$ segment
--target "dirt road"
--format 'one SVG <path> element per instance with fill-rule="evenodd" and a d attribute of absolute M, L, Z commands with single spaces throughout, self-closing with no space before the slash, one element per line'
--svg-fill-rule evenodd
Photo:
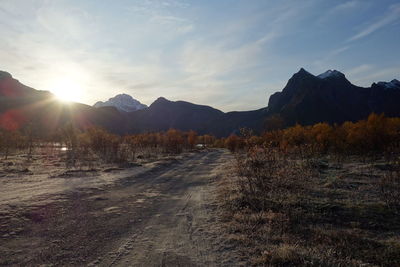
<path fill-rule="evenodd" d="M 47 198 L 55 200 L 48 203 L 35 202 L 15 204 L 1 204 L 0 223 L 0 265 L 35 265 L 48 264 L 56 266 L 64 265 L 125 266 L 237 266 L 232 249 L 222 238 L 214 196 L 214 181 L 219 174 L 225 171 L 231 158 L 229 152 L 221 149 L 190 154 L 178 160 L 173 160 L 145 168 L 139 171 L 132 169 L 132 175 L 125 171 L 125 177 L 117 179 L 115 183 L 93 188 L 89 187 L 79 188 Z"/>

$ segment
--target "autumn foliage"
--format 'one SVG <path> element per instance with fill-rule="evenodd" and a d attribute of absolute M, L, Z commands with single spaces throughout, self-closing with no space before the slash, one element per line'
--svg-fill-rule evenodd
<path fill-rule="evenodd" d="M 68 147 L 68 158 L 73 162 L 80 158 L 91 158 L 95 156 L 105 162 L 116 162 L 133 161 L 137 157 L 145 157 L 151 154 L 176 154 L 186 150 L 195 149 L 197 144 L 207 147 L 224 147 L 234 152 L 258 146 L 273 148 L 286 153 L 291 152 L 296 152 L 309 155 L 330 153 L 345 154 L 360 154 L 391 153 L 400 151 L 400 118 L 388 118 L 383 115 L 371 114 L 368 119 L 356 122 L 346 122 L 341 125 L 330 125 L 326 123 L 320 123 L 310 126 L 297 125 L 284 129 L 280 129 L 279 117 L 275 119 L 273 127 L 261 135 L 257 136 L 246 130 L 237 135 L 233 134 L 226 138 L 217 138 L 211 135 L 199 135 L 194 131 L 186 132 L 170 128 L 167 132 L 146 133 L 122 136 L 116 135 L 98 127 L 94 127 L 81 131 L 69 123 L 53 134 L 45 138 L 37 136 L 33 127 L 28 131 L 9 130 L 4 128 L 0 129 L 0 153 L 6 158 L 11 152 L 26 149 L 31 154 L 35 145 L 46 143 L 56 143 Z"/>
<path fill-rule="evenodd" d="M 237 135 L 232 135 L 224 140 L 225 147 L 234 152 L 233 171 L 226 175 L 219 189 L 219 197 L 225 212 L 223 219 L 231 241 L 242 249 L 243 257 L 248 259 L 249 265 L 262 266 L 357 266 L 361 264 L 383 266 L 398 266 L 400 248 L 397 243 L 391 241 L 393 232 L 398 229 L 400 210 L 400 118 L 388 118 L 383 115 L 371 114 L 367 119 L 356 122 L 346 122 L 341 125 L 332 125 L 321 123 L 309 126 L 296 125 L 286 129 L 280 129 L 279 116 L 270 120 L 273 124 L 262 136 L 252 135 L 250 131 L 243 131 Z"/>
<path fill-rule="evenodd" d="M 6 159 L 11 154 L 24 154 L 31 155 L 38 148 L 46 147 L 51 148 L 51 151 L 63 148 L 63 154 L 67 167 L 92 167 L 97 164 L 108 163 L 127 163 L 142 159 L 153 157 L 158 157 L 159 155 L 178 154 L 184 151 L 196 149 L 198 144 L 201 144 L 200 148 L 210 148 L 216 145 L 223 146 L 220 140 L 211 135 L 199 135 L 194 131 L 190 131 L 186 132 L 175 129 L 170 129 L 164 132 L 155 132 L 121 136 L 109 132 L 99 127 L 93 127 L 81 130 L 70 123 L 68 123 L 45 137 L 39 135 L 37 130 L 33 126 L 23 130 L 7 129 L 0 127 L 0 155 Z"/>
<path fill-rule="evenodd" d="M 390 152 L 399 151 L 400 147 L 400 118 L 387 118 L 383 114 L 379 115 L 373 113 L 367 119 L 356 122 L 346 122 L 341 125 L 330 125 L 326 123 L 320 123 L 310 126 L 306 126 L 296 125 L 292 127 L 281 130 L 274 130 L 268 131 L 260 136 L 253 136 L 247 137 L 232 135 L 225 140 L 225 147 L 232 151 L 236 151 L 241 148 L 245 147 L 249 148 L 258 145 L 277 148 L 284 152 L 294 152 L 315 154 L 316 153 L 327 153 L 329 152 L 347 154 L 368 154 L 380 152 Z"/>

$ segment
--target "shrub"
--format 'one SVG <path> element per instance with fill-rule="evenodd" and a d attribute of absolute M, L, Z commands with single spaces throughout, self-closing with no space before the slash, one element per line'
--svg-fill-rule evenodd
<path fill-rule="evenodd" d="M 380 186 L 380 195 L 381 199 L 385 202 L 388 207 L 388 208 L 393 209 L 396 213 L 400 213 L 400 170 L 398 169 L 399 165 L 396 170 L 390 172 L 382 177 L 379 184 Z"/>
<path fill-rule="evenodd" d="M 265 211 L 269 210 L 278 211 L 283 208 L 287 209 L 291 209 L 291 202 L 295 202 L 301 197 L 303 192 L 307 187 L 307 180 L 312 175 L 309 169 L 304 165 L 284 157 L 277 151 L 260 147 L 254 147 L 244 155 L 237 154 L 236 161 L 237 172 L 240 178 L 238 184 L 243 201 L 242 204 L 256 211 Z"/>

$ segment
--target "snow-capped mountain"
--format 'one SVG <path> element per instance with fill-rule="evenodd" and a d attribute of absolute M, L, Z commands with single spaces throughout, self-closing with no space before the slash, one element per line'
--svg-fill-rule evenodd
<path fill-rule="evenodd" d="M 324 79 L 330 77 L 340 77 L 344 76 L 344 74 L 336 70 L 327 70 L 327 71 L 317 76 L 318 77 L 322 79 Z"/>
<path fill-rule="evenodd" d="M 119 94 L 114 97 L 110 98 L 109 100 L 104 102 L 100 101 L 99 101 L 92 106 L 99 108 L 97 107 L 101 107 L 110 106 L 117 108 L 119 111 L 126 112 L 130 112 L 140 110 L 148 107 L 147 106 L 147 105 L 141 103 L 137 100 L 132 97 L 132 96 L 125 94 Z"/>
<path fill-rule="evenodd" d="M 298 123 L 302 125 L 310 125 L 321 122 L 336 123 L 342 123 L 346 121 L 355 121 L 366 118 L 373 112 L 379 114 L 383 113 L 388 117 L 397 117 L 400 113 L 400 84 L 398 80 L 393 80 L 390 82 L 383 82 L 375 83 L 370 87 L 361 87 L 354 85 L 348 81 L 343 73 L 333 70 L 329 70 L 316 77 L 303 69 L 292 76 L 283 90 L 272 95 L 269 100 L 268 109 L 270 115 L 279 114 L 287 125 L 294 125 Z"/>
<path fill-rule="evenodd" d="M 400 81 L 396 79 L 394 79 L 390 82 L 378 82 L 377 85 L 387 89 L 400 89 Z"/>

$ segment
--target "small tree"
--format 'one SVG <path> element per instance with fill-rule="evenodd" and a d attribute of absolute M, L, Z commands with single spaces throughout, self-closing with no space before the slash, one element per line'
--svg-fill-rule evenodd
<path fill-rule="evenodd" d="M 193 149 L 197 142 L 197 133 L 195 131 L 191 130 L 192 131 L 189 131 L 187 139 L 188 139 L 188 143 L 191 149 Z"/>
<path fill-rule="evenodd" d="M 169 129 L 166 134 L 165 137 L 165 144 L 166 150 L 167 152 L 176 153 L 180 153 L 182 150 L 182 146 L 184 142 L 184 140 L 181 132 L 175 129 Z"/>
<path fill-rule="evenodd" d="M 75 167 L 78 144 L 77 129 L 70 123 L 66 124 L 61 130 L 61 134 L 63 142 L 65 145 L 67 149 L 67 156 L 66 160 L 67 164 L 67 167 L 71 165 Z"/>
<path fill-rule="evenodd" d="M 236 152 L 239 147 L 240 138 L 238 136 L 234 135 L 230 135 L 225 141 L 225 147 L 229 149 L 232 152 Z"/>

